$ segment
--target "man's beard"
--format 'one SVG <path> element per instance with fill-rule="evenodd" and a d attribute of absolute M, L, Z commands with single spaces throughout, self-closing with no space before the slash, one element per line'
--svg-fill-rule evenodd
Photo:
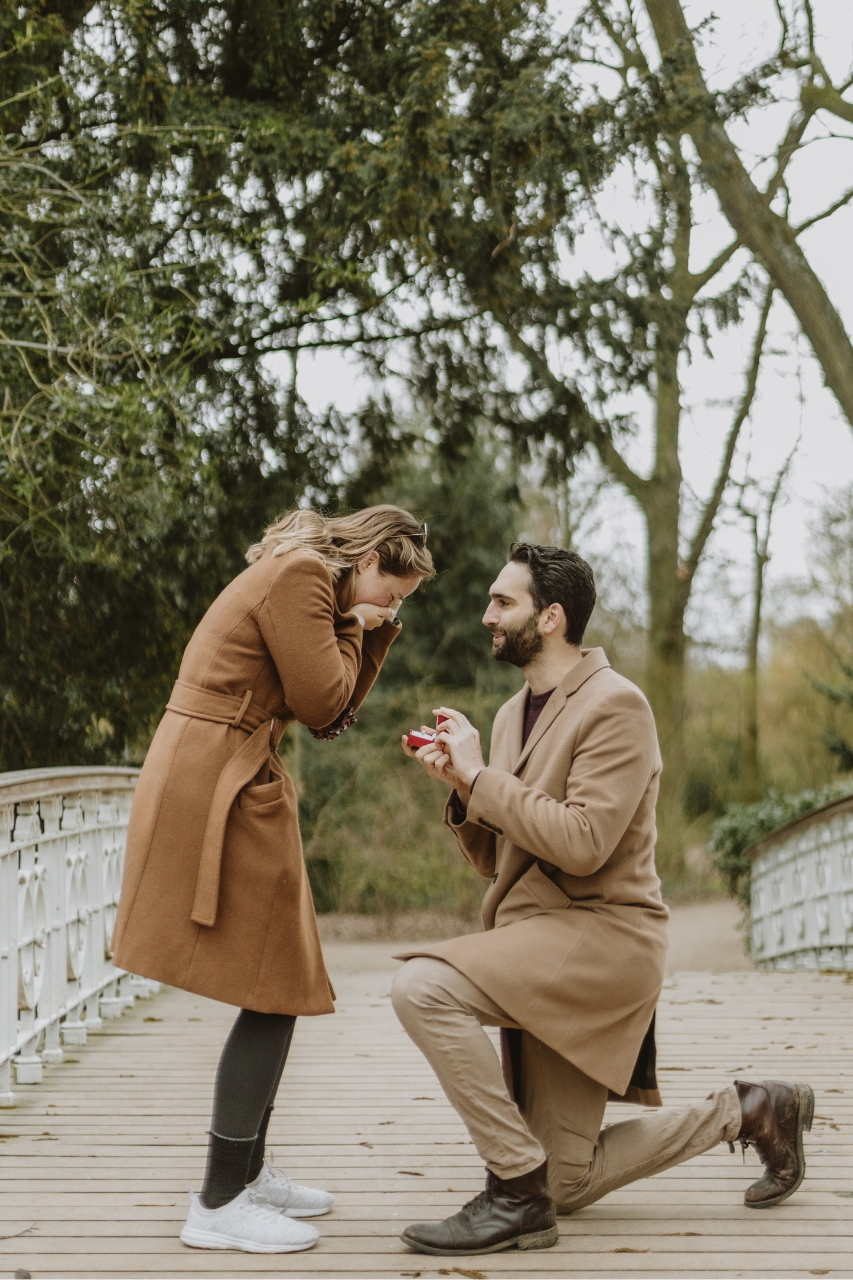
<path fill-rule="evenodd" d="M 496 661 L 508 663 L 520 667 L 528 665 L 544 648 L 544 637 L 538 630 L 538 615 L 535 611 L 522 623 L 513 629 L 504 628 L 503 642 L 493 648 L 493 656 Z"/>

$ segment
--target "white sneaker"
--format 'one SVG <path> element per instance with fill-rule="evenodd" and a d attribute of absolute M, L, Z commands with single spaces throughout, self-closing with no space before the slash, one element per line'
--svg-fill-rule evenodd
<path fill-rule="evenodd" d="M 247 1187 L 234 1199 L 217 1209 L 207 1209 L 202 1205 L 199 1197 L 190 1189 L 190 1207 L 186 1223 L 180 1234 L 181 1241 L 191 1247 L 214 1249 L 233 1249 L 257 1253 L 293 1252 L 308 1249 L 316 1243 L 320 1233 L 312 1226 L 294 1222 L 271 1203 L 265 1194 Z"/>
<path fill-rule="evenodd" d="M 320 1216 L 329 1212 L 334 1205 L 335 1199 L 331 1193 L 293 1183 L 289 1177 L 272 1165 L 273 1152 L 268 1149 L 266 1153 L 267 1160 L 258 1176 L 253 1182 L 248 1184 L 248 1188 L 257 1191 L 267 1197 L 270 1203 L 279 1209 L 289 1218 L 303 1218 Z"/>

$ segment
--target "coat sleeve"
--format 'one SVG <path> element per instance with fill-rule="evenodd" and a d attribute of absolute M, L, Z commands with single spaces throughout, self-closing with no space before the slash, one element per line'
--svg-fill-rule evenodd
<path fill-rule="evenodd" d="M 323 728 L 333 722 L 350 704 L 357 684 L 362 658 L 362 628 L 354 617 L 336 616 L 334 588 L 328 571 L 316 555 L 295 556 L 273 580 L 258 614 L 258 626 L 282 681 L 286 702 L 299 722 L 311 728 Z"/>
<path fill-rule="evenodd" d="M 361 706 L 375 681 L 390 647 L 398 637 L 402 629 L 401 625 L 385 622 L 379 627 L 363 633 L 361 665 L 351 699 L 353 708 L 357 709 Z"/>
<path fill-rule="evenodd" d="M 590 708 L 579 731 L 567 780 L 565 801 L 558 800 L 513 775 L 489 767 L 479 774 L 468 810 L 469 823 L 483 821 L 495 827 L 514 844 L 576 877 L 592 875 L 606 862 L 624 834 L 650 782 L 658 758 L 657 739 L 651 710 L 639 691 L 628 688 L 609 691 Z"/>
<path fill-rule="evenodd" d="M 455 791 L 452 791 L 445 807 L 443 820 L 455 837 L 463 855 L 475 870 L 484 878 L 492 879 L 496 868 L 496 841 L 494 833 L 468 820 Z"/>

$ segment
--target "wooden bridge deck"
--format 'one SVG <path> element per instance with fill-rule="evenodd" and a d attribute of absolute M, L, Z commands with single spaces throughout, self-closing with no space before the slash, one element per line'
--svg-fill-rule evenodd
<path fill-rule="evenodd" d="M 480 1161 L 424 1062 L 397 1025 L 388 996 L 393 944 L 332 945 L 327 952 L 339 999 L 337 1016 L 301 1020 L 270 1134 L 277 1161 L 295 1176 L 335 1191 L 339 1205 L 321 1221 L 321 1242 L 309 1253 L 277 1256 L 191 1250 L 179 1243 L 188 1185 L 201 1182 L 213 1071 L 233 1010 L 172 990 L 138 1006 L 52 1068 L 41 1085 L 18 1088 L 19 1106 L 0 1114 L 0 1275 L 145 1277 L 202 1276 L 406 1277 L 463 1276 L 609 1277 L 853 1276 L 853 982 L 839 975 L 680 972 L 668 980 L 659 1017 L 661 1081 L 669 1104 L 700 1096 L 736 1075 L 809 1079 L 816 1089 L 818 1118 L 807 1144 L 808 1178 L 794 1200 L 774 1211 L 747 1211 L 740 1197 L 758 1169 L 754 1153 L 732 1156 L 723 1145 L 686 1165 L 612 1195 L 562 1222 L 559 1246 L 534 1254 L 505 1253 L 476 1259 L 429 1258 L 407 1252 L 396 1234 L 409 1221 L 446 1215 L 481 1188 Z"/>

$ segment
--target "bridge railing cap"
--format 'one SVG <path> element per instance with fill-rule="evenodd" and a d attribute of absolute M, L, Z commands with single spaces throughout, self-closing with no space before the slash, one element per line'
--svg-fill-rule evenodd
<path fill-rule="evenodd" d="M 79 792 L 117 789 L 123 786 L 134 785 L 140 773 L 140 768 L 119 766 L 60 766 L 49 768 L 24 770 L 0 773 L 0 804 L 12 804 L 20 801 L 35 800 L 64 791 Z"/>

